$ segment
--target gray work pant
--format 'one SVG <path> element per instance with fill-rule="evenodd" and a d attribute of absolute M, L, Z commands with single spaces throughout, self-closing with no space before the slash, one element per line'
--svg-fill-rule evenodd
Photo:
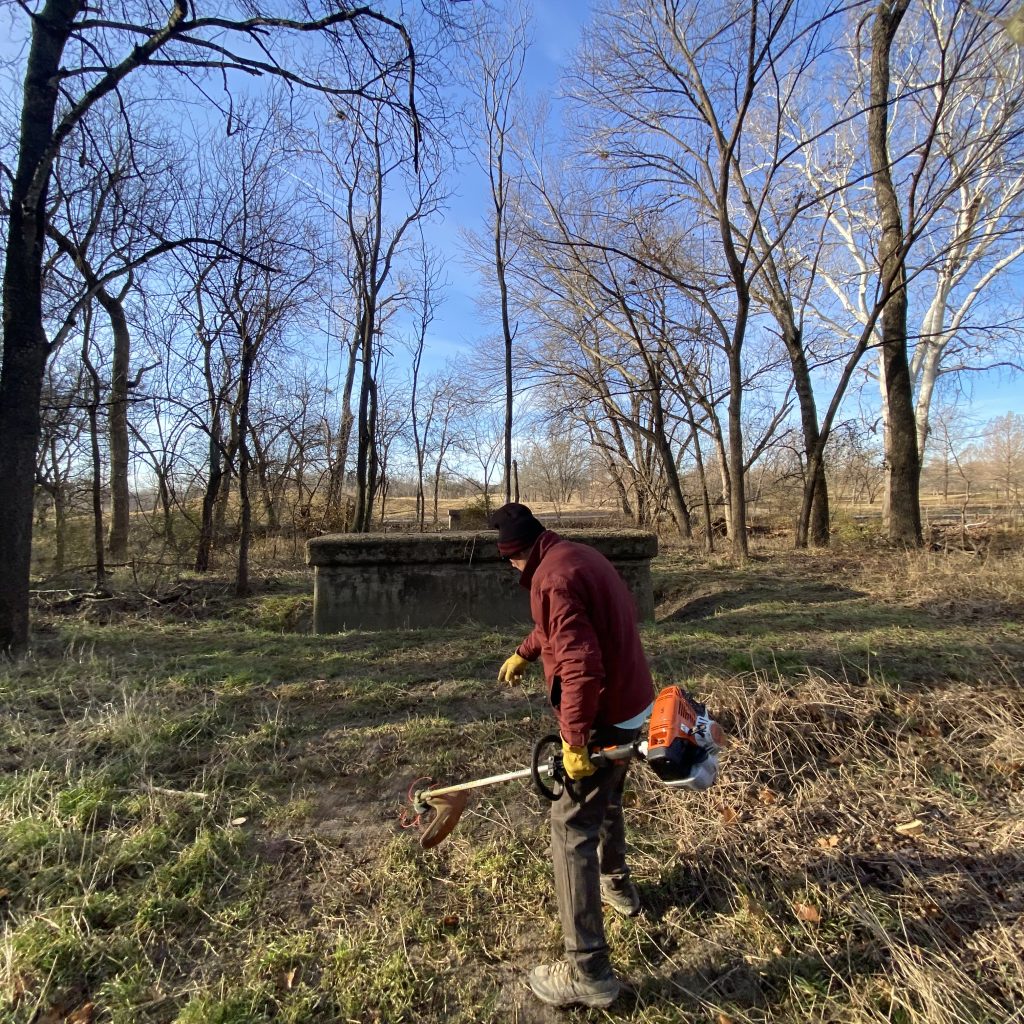
<path fill-rule="evenodd" d="M 629 877 L 622 806 L 622 797 L 629 761 L 623 760 L 599 769 L 596 773 L 573 784 L 579 800 L 575 803 L 566 791 L 551 807 L 551 843 L 555 888 L 567 957 L 585 977 L 596 978 L 606 974 L 611 968 L 604 930 L 600 886 L 602 874 L 617 883 Z M 616 737 L 615 742 L 627 742 Z"/>

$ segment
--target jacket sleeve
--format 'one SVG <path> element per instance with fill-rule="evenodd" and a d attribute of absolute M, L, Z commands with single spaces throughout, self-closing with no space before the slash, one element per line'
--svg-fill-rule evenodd
<path fill-rule="evenodd" d="M 543 636 L 542 632 L 539 626 L 535 626 L 531 632 L 518 647 L 516 652 L 522 657 L 531 662 L 536 660 L 541 653 Z"/>
<path fill-rule="evenodd" d="M 602 656 L 596 633 L 580 597 L 565 582 L 559 582 L 546 591 L 543 597 L 548 606 L 545 610 L 549 636 L 553 650 L 554 672 L 561 680 L 561 699 L 557 714 L 562 737 L 571 745 L 585 745 L 597 714 L 600 696 L 605 684 L 605 673 Z"/>

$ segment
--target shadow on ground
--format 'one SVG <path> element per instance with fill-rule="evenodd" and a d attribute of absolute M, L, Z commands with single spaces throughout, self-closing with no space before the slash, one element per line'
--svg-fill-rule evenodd
<path fill-rule="evenodd" d="M 820 604 L 835 605 L 862 599 L 868 596 L 863 592 L 842 586 L 781 578 L 775 581 L 759 581 L 740 586 L 733 586 L 723 583 L 681 598 L 669 599 L 658 609 L 657 619 L 659 623 L 687 622 L 753 606 L 777 603 L 793 604 L 801 607 Z"/>
<path fill-rule="evenodd" d="M 637 1002 L 645 1006 L 671 1005 L 698 1012 L 709 1003 L 770 1013 L 773 1005 L 789 999 L 795 986 L 828 994 L 831 978 L 850 982 L 873 974 L 891 978 L 895 952 L 925 963 L 962 962 L 964 951 L 977 933 L 986 930 L 1020 936 L 1024 901 L 1024 852 L 1014 851 L 982 857 L 943 857 L 879 851 L 862 851 L 804 867 L 798 876 L 761 864 L 746 880 L 767 918 L 786 925 L 793 921 L 791 895 L 810 884 L 849 893 L 848 917 L 832 923 L 825 914 L 822 921 L 800 927 L 831 933 L 822 943 L 830 952 L 790 955 L 777 946 L 774 956 L 756 965 L 721 950 L 682 971 L 658 972 L 659 965 L 670 966 L 675 945 L 660 924 L 675 908 L 703 911 L 711 921 L 716 914 L 733 913 L 728 894 L 735 894 L 736 864 L 725 851 L 698 865 L 676 868 L 657 884 L 640 887 L 653 937 L 652 975 L 635 979 Z M 992 972 L 977 977 L 978 993 L 1006 1007 L 1024 995 L 1003 990 Z M 879 940 L 883 928 L 871 926 L 873 917 L 887 913 L 899 918 L 898 939 Z"/>

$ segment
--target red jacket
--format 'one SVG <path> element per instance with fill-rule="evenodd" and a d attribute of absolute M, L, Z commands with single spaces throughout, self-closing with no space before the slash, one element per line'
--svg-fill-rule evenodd
<path fill-rule="evenodd" d="M 611 562 L 589 545 L 566 541 L 550 529 L 539 536 L 519 582 L 530 591 L 531 613 L 536 627 L 518 648 L 518 654 L 531 661 L 541 655 L 549 694 L 563 738 L 572 745 L 585 745 L 593 727 L 615 725 L 642 713 L 653 699 L 653 683 L 639 637 L 636 608 L 632 595 Z"/>

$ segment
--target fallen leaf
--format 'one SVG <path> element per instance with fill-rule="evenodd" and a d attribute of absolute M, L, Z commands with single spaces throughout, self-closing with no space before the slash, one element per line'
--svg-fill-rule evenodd
<path fill-rule="evenodd" d="M 10 895 L 11 895 L 11 890 L 7 888 L 0 887 L 0 899 L 3 899 Z"/>
<path fill-rule="evenodd" d="M 715 1024 L 734 1024 L 734 1020 L 727 1014 L 720 1012 L 716 1014 L 715 1020 Z"/>
<path fill-rule="evenodd" d="M 793 908 L 797 919 L 810 924 L 819 924 L 821 921 L 821 916 L 818 910 L 814 906 L 798 902 L 794 904 Z"/>
<path fill-rule="evenodd" d="M 446 915 L 442 920 L 443 926 L 447 928 L 456 928 L 460 923 L 459 915 L 452 915 Z"/>
<path fill-rule="evenodd" d="M 64 1024 L 91 1024 L 94 1016 L 94 1007 L 91 1002 L 87 1002 L 78 1007 L 64 1018 Z"/>
<path fill-rule="evenodd" d="M 763 804 L 768 805 L 775 804 L 778 800 L 778 794 L 766 787 L 761 789 L 757 799 Z"/>
<path fill-rule="evenodd" d="M 832 835 L 826 837 L 822 836 L 817 839 L 817 844 L 824 849 L 832 849 L 838 846 L 839 842 L 839 835 Z"/>
<path fill-rule="evenodd" d="M 723 806 L 721 809 L 721 816 L 723 823 L 727 825 L 736 822 L 739 817 L 739 813 L 736 809 L 729 806 Z"/>
<path fill-rule="evenodd" d="M 229 822 L 233 826 L 239 826 L 247 822 L 248 818 L 244 816 L 240 816 L 233 819 Z"/>
<path fill-rule="evenodd" d="M 925 824 L 919 819 L 915 819 L 909 822 L 901 824 L 895 826 L 895 830 L 898 834 L 912 837 L 917 836 L 923 833 L 925 829 Z"/>

